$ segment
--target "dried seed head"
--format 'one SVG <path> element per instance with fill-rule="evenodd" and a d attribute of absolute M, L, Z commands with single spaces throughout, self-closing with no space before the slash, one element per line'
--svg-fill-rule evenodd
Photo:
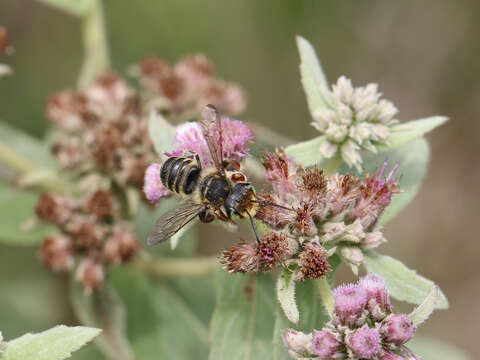
<path fill-rule="evenodd" d="M 365 359 L 372 359 L 376 355 L 382 350 L 381 343 L 381 338 L 379 333 L 377 329 L 369 328 L 366 324 L 364 326 L 354 331 L 353 333 L 346 336 L 346 343 L 349 348 L 354 354 L 360 358 Z"/>
<path fill-rule="evenodd" d="M 111 264 L 119 264 L 125 262 L 129 260 L 137 253 L 139 249 L 139 245 L 134 235 L 129 231 L 119 226 L 114 230 L 114 231 L 110 239 L 107 240 L 104 247 L 104 256 L 107 262 Z"/>
<path fill-rule="evenodd" d="M 361 325 L 365 320 L 365 307 L 367 303 L 367 293 L 365 289 L 357 285 L 351 284 L 338 286 L 334 291 L 334 320 L 338 323 L 353 328 Z"/>
<path fill-rule="evenodd" d="M 87 200 L 85 206 L 86 211 L 91 214 L 95 216 L 98 220 L 105 220 L 114 216 L 115 212 L 114 204 L 112 196 L 109 192 L 105 190 L 99 189 L 94 192 Z"/>
<path fill-rule="evenodd" d="M 255 218 L 260 220 L 269 225 L 273 228 L 278 229 L 283 229 L 286 225 L 291 223 L 295 220 L 296 216 L 296 212 L 290 211 L 290 210 L 272 206 L 265 205 L 264 207 L 263 205 L 258 208 Z M 267 203 L 271 203 L 285 206 L 277 196 L 270 194 L 258 194 L 257 197 L 259 201 L 263 201 Z"/>
<path fill-rule="evenodd" d="M 73 241 L 73 245 L 76 250 L 92 249 L 97 248 L 101 245 L 103 238 L 105 234 L 103 227 L 97 223 L 87 220 L 82 219 L 78 221 L 73 221 L 68 224 L 66 229 L 71 236 Z"/>
<path fill-rule="evenodd" d="M 287 255 L 291 255 L 291 248 L 290 243 L 285 234 L 276 232 L 270 232 L 263 235 L 260 239 L 260 243 L 258 244 L 257 255 L 259 259 L 259 269 L 264 271 L 272 268 L 287 259 Z"/>
<path fill-rule="evenodd" d="M 73 254 L 73 250 L 71 247 L 71 241 L 68 237 L 61 235 L 54 235 L 45 237 L 40 251 L 40 256 L 45 265 L 51 269 L 55 271 L 65 271 L 69 270 L 73 267 L 74 261 Z"/>
<path fill-rule="evenodd" d="M 312 353 L 322 358 L 334 358 L 342 356 L 342 344 L 332 332 L 327 330 L 323 330 L 321 331 L 314 331 L 312 343 Z"/>
<path fill-rule="evenodd" d="M 66 197 L 45 192 L 40 197 L 37 203 L 35 211 L 37 215 L 41 220 L 55 224 L 59 225 L 65 222 L 71 215 L 73 208 L 73 204 L 71 200 Z"/>
<path fill-rule="evenodd" d="M 301 175 L 302 183 L 301 181 L 300 188 L 304 191 L 309 192 L 314 194 L 317 196 L 324 193 L 327 189 L 327 181 L 324 175 L 323 170 L 319 170 L 316 166 L 312 169 L 308 169 L 303 171 Z"/>
<path fill-rule="evenodd" d="M 324 277 L 331 270 L 330 266 L 328 262 L 328 256 L 326 250 L 319 244 L 315 241 L 311 241 L 305 244 L 304 244 L 302 252 L 299 255 L 299 280 L 312 279 L 316 279 Z"/>
<path fill-rule="evenodd" d="M 116 152 L 121 145 L 122 139 L 122 133 L 119 123 L 110 123 L 104 127 L 96 135 L 91 154 L 100 169 L 105 170 L 111 170 L 115 168 Z"/>
<path fill-rule="evenodd" d="M 262 160 L 262 163 L 266 171 L 265 176 L 266 180 L 270 183 L 277 194 L 282 200 L 286 200 L 292 195 L 296 196 L 298 190 L 297 187 L 297 168 L 295 162 L 285 154 L 284 149 L 276 149 L 275 153 L 265 152 L 265 155 Z"/>
<path fill-rule="evenodd" d="M 391 314 L 383 321 L 381 327 L 380 331 L 384 337 L 384 341 L 398 346 L 404 344 L 410 340 L 413 336 L 416 329 L 411 319 L 407 315 L 403 314 Z"/>
<path fill-rule="evenodd" d="M 220 258 L 220 262 L 225 270 L 231 273 L 238 272 L 244 273 L 247 272 L 257 271 L 259 266 L 259 260 L 257 254 L 257 248 L 256 244 L 243 242 L 231 248 L 223 251 Z"/>
<path fill-rule="evenodd" d="M 82 284 L 86 291 L 90 292 L 96 289 L 103 283 L 104 279 L 104 270 L 102 265 L 98 262 L 88 257 L 81 260 L 76 270 L 75 275 L 75 279 Z"/>
<path fill-rule="evenodd" d="M 73 132 L 80 131 L 85 125 L 86 120 L 90 117 L 87 106 L 88 99 L 86 97 L 83 93 L 77 91 L 67 90 L 54 95 L 48 99 L 45 112 L 46 117 L 56 125 L 66 132 Z"/>
<path fill-rule="evenodd" d="M 359 187 L 358 189 L 359 179 L 356 178 L 348 174 L 344 175 L 335 174 L 329 178 L 327 187 L 328 199 L 328 203 L 331 216 L 336 216 L 340 214 L 344 214 L 348 209 L 354 205 L 359 195 Z"/>

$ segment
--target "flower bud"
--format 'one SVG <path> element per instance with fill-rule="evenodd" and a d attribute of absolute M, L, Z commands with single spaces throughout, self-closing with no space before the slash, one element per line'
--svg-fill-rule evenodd
<path fill-rule="evenodd" d="M 331 358 L 335 355 L 341 355 L 341 343 L 331 331 L 325 330 L 320 331 L 314 331 L 312 343 L 312 353 L 322 358 Z"/>
<path fill-rule="evenodd" d="M 344 246 L 342 247 L 341 248 L 341 256 L 349 263 L 355 265 L 360 265 L 363 261 L 363 254 L 360 248 L 359 248 L 355 246 Z"/>
<path fill-rule="evenodd" d="M 359 326 L 364 322 L 366 317 L 364 310 L 367 303 L 367 294 L 365 289 L 357 285 L 351 284 L 338 286 L 334 291 L 334 319 L 343 325 L 351 327 Z"/>
<path fill-rule="evenodd" d="M 86 291 L 91 292 L 97 288 L 103 283 L 104 279 L 104 270 L 102 265 L 98 262 L 90 258 L 83 258 L 77 268 L 75 275 L 75 279 L 83 285 Z"/>
<path fill-rule="evenodd" d="M 364 239 L 361 241 L 362 248 L 366 249 L 370 249 L 378 247 L 378 246 L 383 243 L 387 241 L 386 240 L 381 231 L 373 231 L 375 232 L 370 232 L 366 234 Z"/>
<path fill-rule="evenodd" d="M 381 341 L 380 334 L 375 328 L 369 328 L 366 324 L 361 328 L 356 330 L 352 333 L 346 336 L 346 343 L 349 348 L 354 354 L 360 358 L 365 359 L 370 359 L 374 356 L 381 351 Z"/>
<path fill-rule="evenodd" d="M 403 314 L 391 314 L 384 320 L 381 326 L 381 332 L 383 335 L 386 342 L 392 343 L 398 346 L 404 344 L 410 340 L 413 336 L 416 329 L 411 319 L 407 315 Z"/>
<path fill-rule="evenodd" d="M 385 282 L 382 278 L 374 274 L 369 274 L 359 280 L 359 286 L 365 289 L 367 293 L 367 307 L 371 315 L 375 320 L 379 321 L 386 317 L 391 310 L 391 305 L 389 301 L 388 293 Z"/>
<path fill-rule="evenodd" d="M 285 329 L 282 334 L 282 338 L 285 346 L 298 357 L 307 356 L 310 350 L 309 349 L 312 343 L 312 334 L 305 334 L 301 332 L 296 331 L 292 329 Z"/>

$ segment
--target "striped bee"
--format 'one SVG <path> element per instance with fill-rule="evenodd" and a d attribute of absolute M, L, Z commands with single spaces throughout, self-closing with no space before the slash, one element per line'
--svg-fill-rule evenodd
<path fill-rule="evenodd" d="M 267 205 L 280 206 L 256 200 L 255 190 L 241 171 L 239 162 L 229 159 L 223 159 L 222 152 L 222 136 L 220 116 L 214 105 L 207 105 L 202 112 L 200 123 L 201 129 L 209 149 L 210 155 L 214 163 L 213 167 L 202 168 L 198 154 L 192 152 L 186 153 L 182 156 L 171 156 L 161 165 L 160 176 L 163 185 L 173 192 L 184 198 L 176 208 L 165 213 L 157 221 L 147 240 L 148 244 L 153 245 L 166 241 L 183 227 L 198 216 L 201 221 L 207 223 L 217 218 L 222 221 L 232 222 L 234 218 L 249 218 L 258 241 L 258 237 L 253 219 L 260 205 Z M 218 139 L 214 139 L 212 127 L 218 127 Z"/>

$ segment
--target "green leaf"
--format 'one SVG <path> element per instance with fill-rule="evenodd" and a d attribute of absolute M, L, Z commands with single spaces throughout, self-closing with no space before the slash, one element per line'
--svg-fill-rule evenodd
<path fill-rule="evenodd" d="M 325 136 L 321 136 L 310 140 L 302 142 L 287 146 L 285 150 L 286 154 L 294 158 L 296 162 L 301 164 L 305 167 L 309 167 L 321 163 L 325 160 L 321 154 L 319 149 L 321 145 L 325 140 Z"/>
<path fill-rule="evenodd" d="M 102 5 L 102 0 L 83 0 L 89 2 L 88 10 L 83 15 L 82 34 L 84 46 L 84 55 L 82 67 L 78 79 L 78 84 L 79 88 L 85 88 L 92 83 L 95 78 L 102 73 L 110 69 L 109 49 L 107 40 L 106 29 Z"/>
<path fill-rule="evenodd" d="M 434 287 L 425 299 L 409 316 L 410 318 L 417 327 L 421 324 L 426 320 L 427 320 L 430 315 L 434 310 L 439 298 L 440 291 L 436 284 Z"/>
<path fill-rule="evenodd" d="M 423 277 L 407 267 L 401 262 L 388 256 L 378 254 L 372 251 L 368 251 L 364 253 L 364 264 L 368 272 L 376 274 L 384 278 L 387 283 L 387 287 L 390 295 L 399 300 L 415 304 L 421 304 L 429 295 L 436 286 L 432 281 Z M 448 300 L 442 292 L 438 289 L 439 297 L 435 307 L 437 309 L 446 309 L 449 307 Z"/>
<path fill-rule="evenodd" d="M 283 272 L 278 276 L 276 286 L 277 294 L 277 298 L 286 316 L 290 321 L 298 326 L 299 318 L 300 315 L 296 304 L 295 297 L 295 282 L 292 277 L 288 279 L 285 276 L 285 272 Z"/>
<path fill-rule="evenodd" d="M 427 337 L 416 334 L 414 338 L 407 344 L 410 349 L 416 354 L 420 356 L 422 360 L 436 360 L 440 359 L 457 360 L 471 360 L 474 358 L 469 354 L 465 352 L 465 351 L 453 345 L 448 343 L 443 340 L 439 340 L 432 338 Z"/>
<path fill-rule="evenodd" d="M 0 360 L 62 360 L 70 357 L 71 353 L 79 349 L 98 335 L 101 331 L 100 329 L 85 327 L 69 327 L 61 325 L 37 334 L 26 334 L 18 338 L 8 342 L 5 352 L 0 354 Z"/>
<path fill-rule="evenodd" d="M 160 282 L 156 284 L 144 275 L 124 268 L 117 268 L 112 274 L 113 282 L 127 308 L 127 330 L 137 359 L 151 359 L 153 354 L 159 358 L 172 360 L 206 358 L 208 351 L 208 322 L 213 310 L 214 293 L 212 279 L 185 279 Z"/>
<path fill-rule="evenodd" d="M 0 208 L 9 210 L 3 211 L 0 217 L 0 242 L 9 245 L 38 245 L 42 241 L 44 236 L 54 231 L 54 227 L 42 223 L 36 224 L 30 229 L 26 229 L 29 221 L 33 221 L 34 214 L 34 210 L 39 194 L 34 191 L 23 191 L 17 190 L 0 180 Z"/>
<path fill-rule="evenodd" d="M 391 143 L 384 149 L 392 149 L 403 145 L 415 139 L 424 135 L 439 126 L 446 122 L 449 118 L 442 116 L 434 116 L 426 118 L 420 119 L 398 124 L 390 128 L 391 134 L 389 141 Z"/>
<path fill-rule="evenodd" d="M 237 274 L 230 274 L 220 269 L 216 273 L 217 303 L 211 323 L 211 341 L 210 360 L 225 359 L 284 359 L 288 357 L 282 344 L 281 330 L 289 326 L 288 321 L 275 298 L 275 282 L 270 274 L 249 275 Z M 307 281 L 296 284 L 297 305 L 300 313 L 299 329 L 306 332 L 311 332 L 313 328 L 321 328 L 328 319 L 328 315 L 325 313 L 313 281 Z"/>
<path fill-rule="evenodd" d="M 41 141 L 13 127 L 2 121 L 0 121 L 0 144 L 2 145 L 0 148 L 0 163 L 5 162 L 4 160 L 3 151 L 7 148 L 37 168 L 57 169 L 57 164 L 54 158 L 51 156 L 48 144 Z"/>
<path fill-rule="evenodd" d="M 390 167 L 397 163 L 400 165 L 398 170 L 395 176 L 399 177 L 399 188 L 402 192 L 398 194 L 393 194 L 391 203 L 387 207 L 379 220 L 379 224 L 384 224 L 393 218 L 403 210 L 415 197 L 420 187 L 422 181 L 426 173 L 429 159 L 429 147 L 427 141 L 423 138 L 418 138 L 400 147 L 384 152 L 377 154 L 368 153 L 363 156 L 363 167 L 365 172 L 373 173 L 374 169 L 382 165 L 385 159 L 388 158 Z M 343 163 L 339 170 L 342 173 L 353 172 Z M 353 171 L 357 176 L 363 176 L 363 174 Z"/>
<path fill-rule="evenodd" d="M 326 97 L 329 91 L 328 82 L 312 45 L 307 40 L 300 36 L 297 36 L 297 46 L 299 51 L 301 63 L 300 65 L 301 79 L 306 95 L 311 115 L 313 115 L 317 109 L 328 107 L 328 100 Z"/>
<path fill-rule="evenodd" d="M 82 17 L 80 16 L 85 16 L 88 10 L 91 5 L 91 0 L 36 0 L 45 4 L 59 9 L 68 13 L 71 15 Z"/>
<path fill-rule="evenodd" d="M 176 131 L 175 126 L 171 125 L 159 112 L 152 111 L 150 115 L 148 127 L 149 135 L 152 142 L 157 153 L 161 156 L 163 156 L 164 152 L 170 152 L 174 150 L 174 139 Z"/>
<path fill-rule="evenodd" d="M 71 290 L 71 300 L 74 311 L 81 323 L 90 326 L 98 327 L 103 329 L 103 334 L 96 340 L 102 352 L 110 359 L 121 360 L 134 360 L 132 348 L 125 334 L 125 309 L 116 292 L 106 284 L 92 293 L 87 293 L 82 286 L 72 279 Z"/>

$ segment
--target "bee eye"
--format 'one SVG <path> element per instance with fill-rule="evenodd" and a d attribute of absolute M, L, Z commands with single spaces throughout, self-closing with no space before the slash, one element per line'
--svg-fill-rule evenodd
<path fill-rule="evenodd" d="M 239 173 L 235 173 L 231 176 L 231 180 L 236 183 L 237 182 L 244 182 L 246 181 L 246 177 L 243 174 Z"/>

